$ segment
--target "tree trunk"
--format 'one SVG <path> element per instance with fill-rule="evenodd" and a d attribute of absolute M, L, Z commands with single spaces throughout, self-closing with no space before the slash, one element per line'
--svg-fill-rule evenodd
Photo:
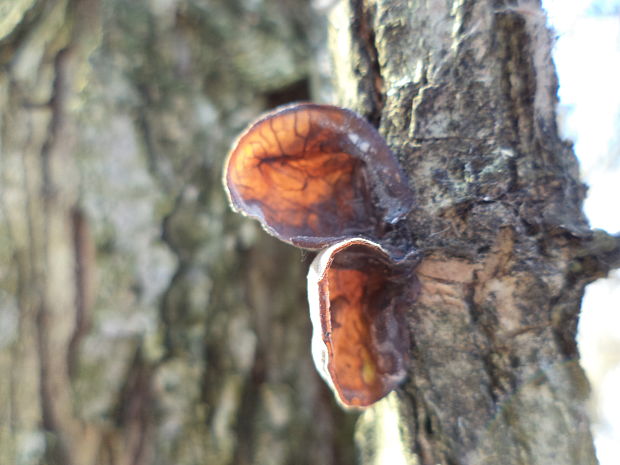
<path fill-rule="evenodd" d="M 499 1 L 409 2 L 394 0 L 351 1 L 341 3 L 332 16 L 331 44 L 348 44 L 349 50 L 334 46 L 337 82 L 342 105 L 355 108 L 376 123 L 408 171 L 418 197 L 407 226 L 424 257 L 416 272 L 422 289 L 408 316 L 412 340 L 409 379 L 392 399 L 363 414 L 361 443 L 365 463 L 384 463 L 385 427 L 392 418 L 399 418 L 400 436 L 390 447 L 399 449 L 406 464 L 596 464 L 585 403 L 589 387 L 579 363 L 575 334 L 584 285 L 607 271 L 599 264 L 588 266 L 583 251 L 599 241 L 590 231 L 581 210 L 585 187 L 579 182 L 577 162 L 570 145 L 559 138 L 555 118 L 557 82 L 551 56 L 551 42 L 545 16 L 538 1 L 506 2 Z M 608 238 L 614 245 L 617 255 L 617 238 Z"/>
<path fill-rule="evenodd" d="M 236 134 L 265 108 L 323 94 L 322 19 L 302 0 L 204 0 L 136 1 L 114 0 L 5 0 L 0 5 L 0 365 L 5 376 L 0 379 L 0 463 L 31 464 L 354 464 L 353 436 L 357 413 L 342 412 L 312 366 L 305 286 L 308 257 L 266 236 L 255 223 L 230 213 L 220 181 L 223 158 Z M 408 316 L 412 337 L 410 377 L 402 388 L 362 414 L 355 430 L 361 464 L 395 463 L 387 456 L 399 450 L 403 463 L 595 464 L 584 400 L 589 391 L 578 361 L 574 332 L 584 285 L 618 263 L 620 248 L 615 238 L 591 234 L 581 212 L 583 193 L 571 147 L 558 138 L 555 122 L 556 85 L 545 19 L 538 3 L 485 1 L 424 2 L 343 0 L 329 7 L 334 75 L 341 105 L 356 109 L 378 125 L 407 170 L 418 197 L 407 226 L 424 258 L 417 271 L 422 289 Z"/>
<path fill-rule="evenodd" d="M 267 107 L 293 99 L 309 99 L 314 42 L 322 30 L 305 1 L 182 1 L 158 2 L 114 0 L 8 0 L 0 8 L 1 207 L 0 234 L 0 367 L 5 375 L 0 381 L 0 463 L 81 465 L 96 464 L 320 464 L 354 463 L 353 428 L 355 417 L 341 411 L 313 367 L 310 356 L 310 330 L 305 297 L 305 266 L 298 252 L 262 234 L 257 226 L 230 212 L 221 183 L 222 162 L 236 133 Z"/>

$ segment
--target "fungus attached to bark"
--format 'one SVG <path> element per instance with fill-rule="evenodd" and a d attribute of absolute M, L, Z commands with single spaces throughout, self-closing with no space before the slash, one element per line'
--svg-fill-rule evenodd
<path fill-rule="evenodd" d="M 299 247 L 317 250 L 324 248 L 313 261 L 308 276 L 308 293 L 313 331 L 313 355 L 317 367 L 344 406 L 365 407 L 382 398 L 404 379 L 409 339 L 403 316 L 408 304 L 413 300 L 417 282 L 413 273 L 415 251 L 390 241 L 390 231 L 397 231 L 396 225 L 411 209 L 413 202 L 411 190 L 397 160 L 383 139 L 371 125 L 351 111 L 334 106 L 303 103 L 280 108 L 250 126 L 238 139 L 227 158 L 224 169 L 224 186 L 234 210 L 259 220 L 265 230 L 276 237 Z"/>
<path fill-rule="evenodd" d="M 320 252 L 311 264 L 308 276 L 308 294 L 313 331 L 312 342 L 312 353 L 316 367 L 345 406 L 364 407 L 374 403 L 395 388 L 405 378 L 409 337 L 404 317 L 407 307 L 413 299 L 416 288 L 409 261 L 398 263 L 379 244 L 360 238 L 352 238 L 335 244 Z"/>
<path fill-rule="evenodd" d="M 353 112 L 334 106 L 302 103 L 277 109 L 250 126 L 238 139 L 226 160 L 224 183 L 232 206 L 236 211 L 259 220 L 266 231 L 284 241 L 303 248 L 318 249 L 343 238 L 355 236 L 377 238 L 382 235 L 386 224 L 394 224 L 408 212 L 412 204 L 412 194 L 398 161 L 374 127 Z"/>

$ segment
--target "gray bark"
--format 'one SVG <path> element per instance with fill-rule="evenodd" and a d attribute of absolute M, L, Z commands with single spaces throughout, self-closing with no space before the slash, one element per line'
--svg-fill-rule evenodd
<path fill-rule="evenodd" d="M 0 256 L 0 365 L 4 375 L 0 381 L 0 463 L 84 465 L 93 464 L 220 464 L 353 463 L 353 417 L 341 411 L 314 370 L 309 354 L 310 332 L 305 300 L 305 266 L 301 254 L 262 234 L 256 225 L 239 218 L 228 209 L 220 178 L 223 159 L 235 134 L 267 107 L 290 99 L 308 98 L 311 63 L 320 26 L 305 2 L 193 1 L 152 2 L 77 0 L 8 2 L 1 3 L 0 44 L 0 153 Z"/>

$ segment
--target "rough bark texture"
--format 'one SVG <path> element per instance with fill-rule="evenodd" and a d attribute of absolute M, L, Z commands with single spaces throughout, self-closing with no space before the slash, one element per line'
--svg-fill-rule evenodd
<path fill-rule="evenodd" d="M 409 2 L 393 0 L 352 1 L 341 3 L 333 14 L 332 44 L 349 43 L 350 51 L 337 48 L 336 73 L 342 104 L 359 110 L 376 122 L 410 174 L 418 198 L 407 225 L 425 257 L 417 272 L 423 289 L 409 316 L 412 337 L 410 377 L 394 399 L 364 414 L 361 441 L 366 463 L 383 463 L 374 453 L 383 434 L 380 419 L 395 409 L 401 418 L 400 447 L 407 463 L 434 464 L 596 464 L 584 401 L 589 387 L 579 364 L 575 333 L 584 286 L 599 275 L 604 266 L 586 264 L 595 254 L 583 250 L 605 248 L 617 250 L 617 237 L 599 241 L 589 230 L 581 209 L 585 189 L 579 182 L 577 162 L 569 144 L 559 138 L 555 118 L 557 81 L 550 55 L 552 45 L 544 14 L 537 1 L 473 1 Z"/>
<path fill-rule="evenodd" d="M 0 3 L 0 369 L 5 375 L 0 380 L 0 463 L 81 465 L 96 464 L 320 464 L 353 463 L 353 416 L 342 412 L 315 371 L 310 358 L 310 331 L 305 300 L 305 263 L 300 253 L 264 235 L 258 226 L 236 216 L 228 208 L 220 179 L 223 159 L 234 136 L 259 113 L 276 104 L 308 97 L 319 26 L 305 1 L 242 1 L 8 0 Z"/>

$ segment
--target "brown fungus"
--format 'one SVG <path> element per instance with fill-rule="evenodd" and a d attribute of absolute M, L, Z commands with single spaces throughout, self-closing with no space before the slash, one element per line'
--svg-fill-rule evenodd
<path fill-rule="evenodd" d="M 224 170 L 224 186 L 234 210 L 258 220 L 267 232 L 284 241 L 299 247 L 321 251 L 313 261 L 308 276 L 308 294 L 314 331 L 312 347 L 315 364 L 343 405 L 349 407 L 365 407 L 377 401 L 397 386 L 405 377 L 409 339 L 403 315 L 417 288 L 414 272 L 416 252 L 391 240 L 388 233 L 412 208 L 413 196 L 399 163 L 375 128 L 353 112 L 335 106 L 301 103 L 280 108 L 255 122 L 238 138 L 226 160 Z"/>
<path fill-rule="evenodd" d="M 318 370 L 336 393 L 340 403 L 350 407 L 364 407 L 378 401 L 405 379 L 409 344 L 409 336 L 405 320 L 405 313 L 414 295 L 416 287 L 409 262 L 396 262 L 380 245 L 362 238 L 351 238 L 335 244 L 320 252 L 311 264 L 308 274 L 308 296 L 313 329 L 312 354 Z M 402 289 L 411 289 L 410 295 Z"/>
<path fill-rule="evenodd" d="M 224 183 L 232 206 L 236 211 L 259 220 L 266 231 L 284 241 L 300 247 L 316 250 L 343 238 L 355 236 L 379 238 L 386 224 L 394 224 L 407 214 L 412 205 L 412 194 L 398 161 L 376 129 L 352 111 L 333 106 L 308 103 L 301 103 L 277 109 L 254 123 L 238 138 L 225 163 Z"/>

